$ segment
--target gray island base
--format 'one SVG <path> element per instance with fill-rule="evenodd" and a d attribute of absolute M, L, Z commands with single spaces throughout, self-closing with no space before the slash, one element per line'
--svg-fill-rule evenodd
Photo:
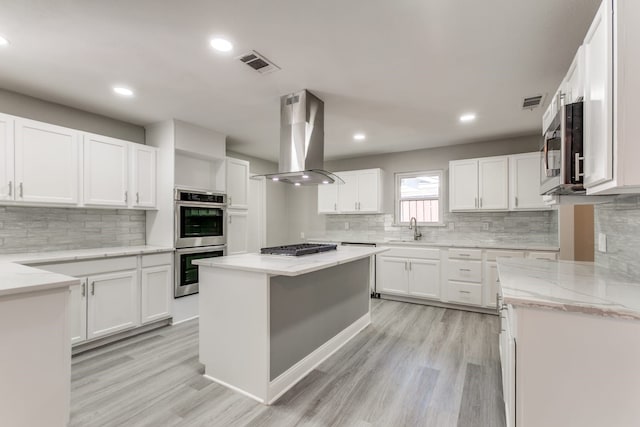
<path fill-rule="evenodd" d="M 385 250 L 376 248 L 341 247 L 336 251 L 295 258 L 270 255 L 247 254 L 195 261 L 199 266 L 200 295 L 199 300 L 200 319 L 199 340 L 200 360 L 205 366 L 205 377 L 246 395 L 264 404 L 271 404 L 312 370 L 370 324 L 370 285 L 373 255 Z"/>

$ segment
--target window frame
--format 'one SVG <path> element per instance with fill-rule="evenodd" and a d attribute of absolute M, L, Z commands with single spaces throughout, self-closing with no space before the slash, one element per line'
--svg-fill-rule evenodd
<path fill-rule="evenodd" d="M 399 226 L 409 226 L 409 221 L 401 222 L 400 203 L 400 188 L 401 180 L 405 178 L 413 178 L 426 175 L 437 175 L 439 178 L 439 195 L 437 199 L 438 201 L 438 222 L 418 222 L 417 226 L 436 227 L 441 227 L 445 226 L 444 219 L 444 206 L 445 202 L 444 197 L 444 170 L 439 169 L 437 170 L 433 170 L 409 172 L 400 172 L 395 174 L 394 217 L 394 225 Z M 420 201 L 424 199 L 416 199 Z"/>

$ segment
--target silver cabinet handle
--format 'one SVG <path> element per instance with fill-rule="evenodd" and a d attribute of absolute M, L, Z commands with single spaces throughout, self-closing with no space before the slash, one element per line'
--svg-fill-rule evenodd
<path fill-rule="evenodd" d="M 136 204 L 139 204 L 139 192 L 136 192 Z"/>
<path fill-rule="evenodd" d="M 91 285 L 91 295 L 95 295 L 95 281 L 93 281 Z"/>
<path fill-rule="evenodd" d="M 86 296 L 86 282 L 85 280 L 82 284 L 82 291 L 81 296 L 84 297 Z"/>
<path fill-rule="evenodd" d="M 20 182 L 19 187 L 19 197 L 22 198 L 23 198 L 23 184 L 24 183 Z"/>
<path fill-rule="evenodd" d="M 479 207 L 482 208 L 482 197 L 480 197 L 479 202 Z"/>
<path fill-rule="evenodd" d="M 581 157 L 579 153 L 575 153 L 575 175 L 574 177 L 576 182 L 579 181 L 580 177 L 585 176 L 583 175 L 585 174 L 580 171 L 580 161 L 585 159 L 583 158 L 585 157 Z"/>
<path fill-rule="evenodd" d="M 475 198 L 474 199 L 474 207 L 477 208 L 478 206 L 478 201 L 477 197 Z"/>
<path fill-rule="evenodd" d="M 231 206 L 232 204 L 232 197 L 230 196 L 228 196 L 228 205 Z"/>
<path fill-rule="evenodd" d="M 229 216 L 229 224 L 232 224 L 232 216 Z"/>
<path fill-rule="evenodd" d="M 465 291 L 461 290 L 458 292 L 466 294 L 470 294 L 472 292 L 468 291 Z"/>
<path fill-rule="evenodd" d="M 458 270 L 463 271 L 469 272 L 472 270 L 465 268 L 461 268 Z"/>
<path fill-rule="evenodd" d="M 457 255 L 467 257 L 472 256 L 469 254 L 466 254 L 462 253 Z"/>
<path fill-rule="evenodd" d="M 408 264 L 409 265 L 409 269 L 411 272 L 412 268 L 412 263 L 410 260 Z"/>
<path fill-rule="evenodd" d="M 515 207 L 518 207 L 518 198 L 516 195 L 515 200 Z"/>
<path fill-rule="evenodd" d="M 404 264 L 405 264 L 405 271 L 409 270 L 408 269 L 408 263 L 406 260 Z"/>
<path fill-rule="evenodd" d="M 9 181 L 8 184 L 8 196 L 11 197 L 12 195 L 12 181 Z"/>
<path fill-rule="evenodd" d="M 334 203 L 334 211 L 337 211 L 337 203 Z"/>
<path fill-rule="evenodd" d="M 124 197 L 125 204 L 126 203 L 128 203 L 128 191 L 125 191 L 124 194 L 125 199 Z"/>

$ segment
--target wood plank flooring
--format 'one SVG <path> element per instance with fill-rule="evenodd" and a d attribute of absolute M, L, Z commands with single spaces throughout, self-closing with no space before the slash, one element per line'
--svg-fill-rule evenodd
<path fill-rule="evenodd" d="M 498 348 L 498 317 L 488 315 L 391 301 L 372 300 L 372 324 L 271 406 L 265 406 L 203 378 L 203 367 L 198 361 L 198 322 L 194 321 L 157 330 L 76 356 L 72 362 L 71 426 L 186 426 L 427 426 L 441 427 L 454 426 L 501 427 L 505 425 Z"/>

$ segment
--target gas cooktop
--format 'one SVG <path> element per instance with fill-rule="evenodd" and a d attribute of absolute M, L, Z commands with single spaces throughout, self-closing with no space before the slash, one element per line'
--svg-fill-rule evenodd
<path fill-rule="evenodd" d="M 303 243 L 299 244 L 296 244 L 263 248 L 261 250 L 261 254 L 283 255 L 288 256 L 298 256 L 312 254 L 332 250 L 336 250 L 337 245 L 333 244 L 320 244 Z"/>

